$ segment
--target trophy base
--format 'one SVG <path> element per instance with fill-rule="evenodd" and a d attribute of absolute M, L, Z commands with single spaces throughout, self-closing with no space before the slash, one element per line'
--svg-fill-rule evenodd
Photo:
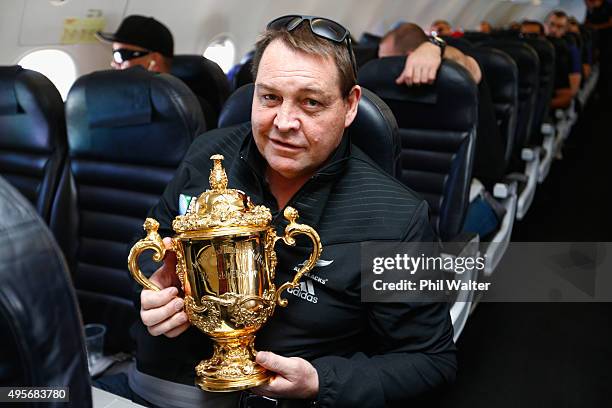
<path fill-rule="evenodd" d="M 213 392 L 231 392 L 243 390 L 267 383 L 274 374 L 255 362 L 254 335 L 250 334 L 244 336 L 228 338 L 213 338 L 214 344 L 213 356 L 209 359 L 201 361 L 196 367 L 196 384 L 206 391 Z"/>
<path fill-rule="evenodd" d="M 232 392 L 244 390 L 268 383 L 272 376 L 270 372 L 266 372 L 247 378 L 239 380 L 232 380 L 230 381 L 213 378 L 202 377 L 198 376 L 196 379 L 196 384 L 205 391 L 214 392 Z"/>

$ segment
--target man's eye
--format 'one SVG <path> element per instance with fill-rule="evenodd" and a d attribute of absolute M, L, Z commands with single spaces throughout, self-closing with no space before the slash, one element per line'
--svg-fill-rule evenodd
<path fill-rule="evenodd" d="M 263 99 L 266 101 L 277 101 L 278 99 L 279 98 L 275 95 L 269 94 L 265 94 L 267 95 L 263 95 Z"/>
<path fill-rule="evenodd" d="M 318 101 L 309 98 L 305 100 L 305 104 L 309 107 L 316 107 L 320 106 L 320 103 Z"/>

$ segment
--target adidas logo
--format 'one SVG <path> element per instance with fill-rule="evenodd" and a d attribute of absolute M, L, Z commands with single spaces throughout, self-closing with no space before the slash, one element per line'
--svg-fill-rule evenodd
<path fill-rule="evenodd" d="M 287 289 L 287 292 L 293 295 L 308 301 L 315 304 L 319 301 L 315 294 L 314 287 L 311 280 L 301 281 L 298 287 Z"/>

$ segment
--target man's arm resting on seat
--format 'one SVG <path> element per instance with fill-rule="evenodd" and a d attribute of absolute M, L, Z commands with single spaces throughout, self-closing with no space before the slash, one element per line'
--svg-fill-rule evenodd
<path fill-rule="evenodd" d="M 442 60 L 440 54 L 440 47 L 429 42 L 425 42 L 408 55 L 404 69 L 400 75 L 396 80 L 397 84 L 405 83 L 407 85 L 429 84 L 433 83 Z M 476 83 L 481 83 L 482 75 L 479 65 L 473 58 L 464 54 L 454 47 L 447 46 L 444 53 L 444 58 L 455 61 L 462 66 L 469 72 Z"/>
<path fill-rule="evenodd" d="M 563 88 L 555 90 L 555 94 L 551 102 L 551 108 L 556 109 L 564 109 L 569 107 L 573 98 L 571 88 Z"/>
<path fill-rule="evenodd" d="M 570 88 L 572 97 L 576 96 L 578 93 L 580 89 L 581 80 L 582 78 L 580 73 L 573 73 L 569 75 Z"/>

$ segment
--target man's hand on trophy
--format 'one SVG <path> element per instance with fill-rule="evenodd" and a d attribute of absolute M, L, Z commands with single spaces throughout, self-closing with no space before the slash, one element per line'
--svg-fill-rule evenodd
<path fill-rule="evenodd" d="M 314 399 L 318 396 L 319 386 L 318 374 L 315 368 L 307 361 L 301 358 L 295 357 L 288 358 L 280 356 L 271 352 L 259 351 L 256 356 L 256 362 L 276 374 L 268 384 L 253 388 L 251 391 L 256 394 L 274 398 L 291 398 Z"/>
<path fill-rule="evenodd" d="M 163 241 L 167 250 L 162 266 L 150 277 L 150 281 L 163 290 L 155 291 L 143 289 L 141 293 L 141 309 L 140 314 L 142 322 L 147 326 L 149 333 L 154 336 L 158 336 L 162 334 L 170 338 L 176 337 L 188 329 L 190 325 L 187 315 L 183 310 L 184 300 L 176 296 L 179 292 L 178 288 L 179 282 L 175 272 L 176 266 L 176 256 L 174 252 L 170 251 L 171 247 L 171 239 L 166 237 Z"/>

